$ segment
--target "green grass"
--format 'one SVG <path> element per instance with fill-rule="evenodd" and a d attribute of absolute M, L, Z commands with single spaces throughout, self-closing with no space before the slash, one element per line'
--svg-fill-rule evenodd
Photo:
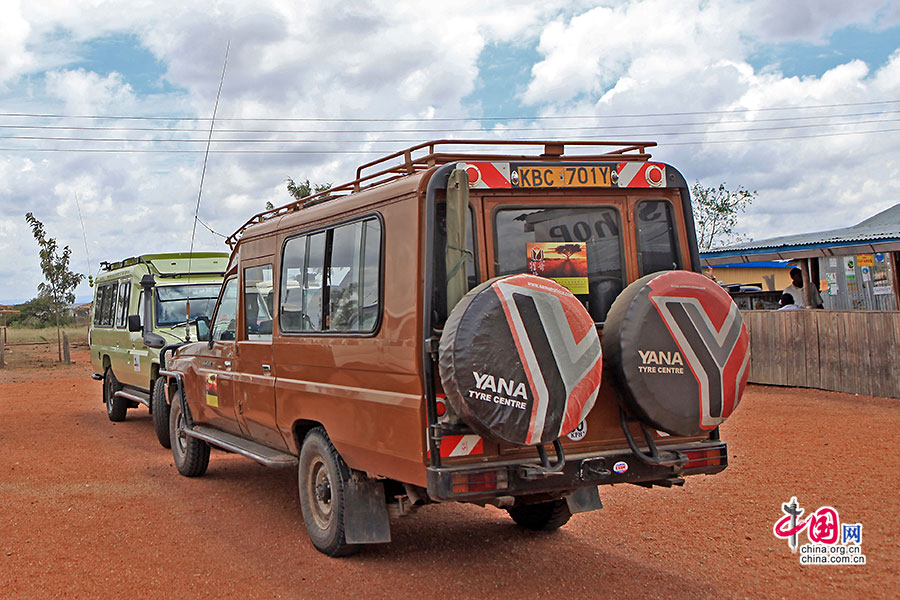
<path fill-rule="evenodd" d="M 11 326 L 7 328 L 7 341 L 10 345 L 28 343 L 47 342 L 56 343 L 57 339 L 57 332 L 55 327 L 51 327 L 35 329 L 31 328 L 19 328 Z M 65 326 L 60 329 L 67 334 L 70 344 L 86 344 L 89 326 L 84 325 L 80 326 Z"/>

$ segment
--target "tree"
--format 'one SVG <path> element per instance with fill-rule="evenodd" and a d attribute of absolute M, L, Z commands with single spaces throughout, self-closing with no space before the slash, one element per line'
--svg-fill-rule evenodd
<path fill-rule="evenodd" d="M 314 194 L 317 194 L 328 190 L 332 187 L 330 183 L 320 184 L 315 184 L 311 185 L 308 179 L 298 184 L 292 178 L 288 177 L 287 180 L 287 190 L 295 199 L 299 200 Z"/>
<path fill-rule="evenodd" d="M 714 247 L 751 240 L 748 236 L 735 231 L 739 217 L 757 196 L 757 191 L 749 191 L 739 187 L 733 191 L 727 189 L 724 182 L 717 187 L 704 187 L 698 180 L 691 188 L 692 205 L 696 227 L 697 240 L 700 250 L 708 250 Z"/>
<path fill-rule="evenodd" d="M 84 279 L 84 275 L 72 272 L 69 268 L 69 262 L 72 250 L 66 245 L 60 254 L 56 239 L 47 237 L 43 224 L 29 212 L 25 215 L 27 223 L 31 226 L 33 234 L 40 248 L 39 252 L 41 267 L 46 281 L 38 286 L 39 295 L 47 297 L 52 301 L 56 319 L 56 323 L 58 342 L 58 358 L 62 363 L 62 353 L 60 327 L 60 316 L 62 305 L 73 303 L 75 299 L 74 291 L 78 284 Z"/>

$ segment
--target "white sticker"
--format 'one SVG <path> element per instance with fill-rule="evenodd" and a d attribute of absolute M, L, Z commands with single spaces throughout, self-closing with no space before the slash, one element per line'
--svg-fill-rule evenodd
<path fill-rule="evenodd" d="M 625 473 L 628 469 L 628 464 L 624 461 L 619 461 L 614 464 L 613 469 L 615 472 L 620 474 Z"/>
<path fill-rule="evenodd" d="M 584 438 L 587 432 L 586 420 L 583 420 L 567 437 L 573 441 L 578 441 Z"/>
<path fill-rule="evenodd" d="M 133 363 L 134 367 L 134 371 L 139 372 L 140 370 L 140 356 L 136 355 L 134 355 L 134 361 Z"/>

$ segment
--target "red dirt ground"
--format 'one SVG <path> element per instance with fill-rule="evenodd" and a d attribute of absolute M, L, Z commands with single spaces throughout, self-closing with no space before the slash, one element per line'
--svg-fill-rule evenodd
<path fill-rule="evenodd" d="M 650 490 L 628 485 L 600 488 L 605 509 L 576 516 L 558 532 L 540 535 L 518 529 L 502 510 L 455 504 L 430 506 L 392 523 L 393 543 L 369 548 L 349 559 L 328 559 L 314 550 L 307 539 L 299 508 L 296 472 L 272 471 L 243 458 L 214 452 L 206 477 L 182 478 L 173 467 L 171 453 L 158 445 L 146 408 L 130 410 L 126 422 L 112 424 L 105 415 L 99 382 L 92 381 L 86 349 L 75 349 L 73 366 L 55 365 L 55 348 L 14 346 L 10 367 L 0 370 L 0 598 L 76 597 L 81 598 L 327 598 L 331 597 L 528 598 L 538 597 L 693 598 L 895 598 L 900 587 L 900 500 L 898 496 L 900 401 L 810 390 L 751 386 L 735 415 L 721 429 L 729 445 L 731 464 L 721 475 L 691 477 L 684 488 Z M 792 495 L 808 513 L 825 504 L 836 508 L 843 523 L 863 523 L 862 550 L 868 560 L 864 566 L 805 566 L 771 530 Z"/>

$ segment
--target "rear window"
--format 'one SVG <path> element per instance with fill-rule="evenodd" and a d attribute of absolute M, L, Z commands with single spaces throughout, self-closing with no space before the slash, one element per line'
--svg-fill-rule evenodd
<path fill-rule="evenodd" d="M 566 287 L 582 301 L 595 322 L 603 322 L 613 301 L 624 287 L 624 270 L 620 218 L 619 212 L 613 207 L 549 207 L 545 208 L 500 209 L 495 213 L 496 276 L 529 272 L 552 279 Z"/>
<path fill-rule="evenodd" d="M 675 227 L 670 203 L 664 200 L 650 200 L 640 202 L 635 206 L 639 265 L 639 272 L 641 276 L 660 271 L 681 269 Z"/>

